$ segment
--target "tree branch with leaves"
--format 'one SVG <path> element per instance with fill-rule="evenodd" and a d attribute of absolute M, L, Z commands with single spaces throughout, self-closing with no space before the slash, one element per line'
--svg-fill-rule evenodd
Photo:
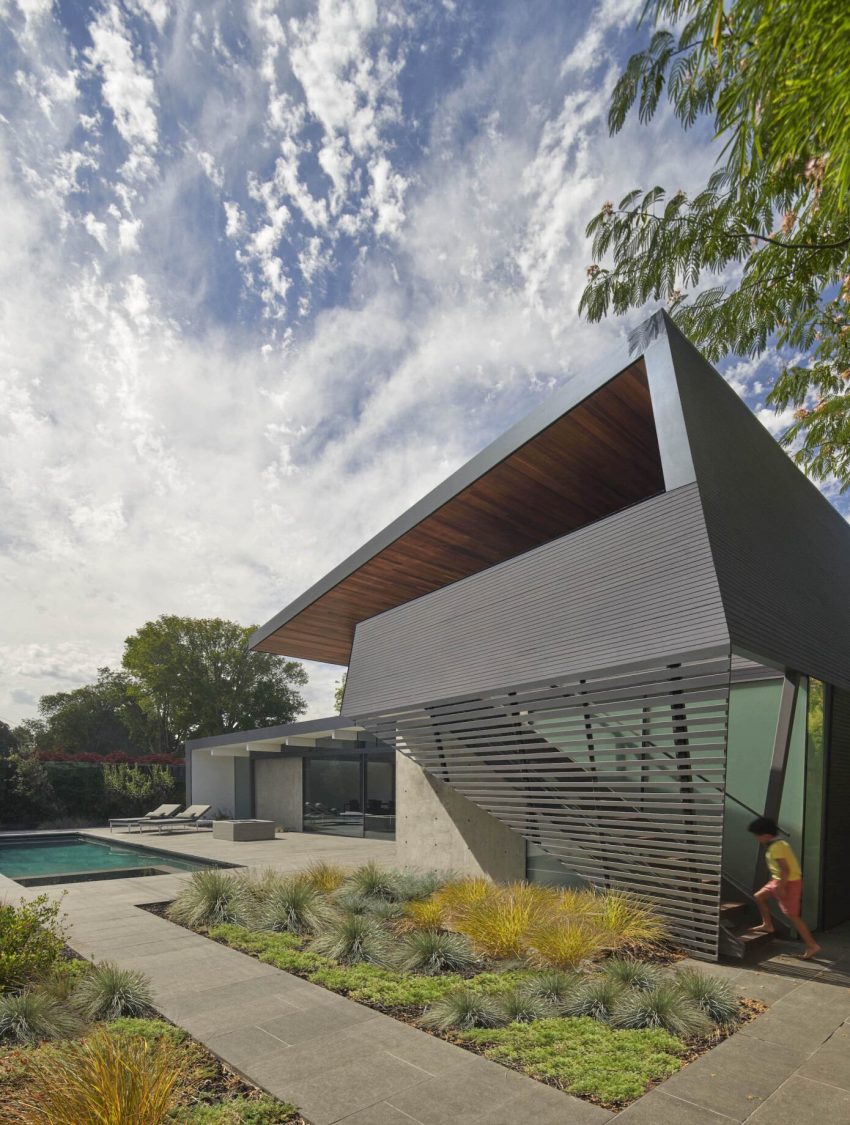
<path fill-rule="evenodd" d="M 713 360 L 732 354 L 758 356 L 770 348 L 787 357 L 767 399 L 778 411 L 794 408 L 794 420 L 781 437 L 799 462 L 815 479 L 837 478 L 843 489 L 850 487 L 850 9 L 831 0 L 802 0 L 798 4 L 769 0 L 648 0 L 643 17 L 656 26 L 646 49 L 631 57 L 613 92 L 608 121 L 611 134 L 619 132 L 635 109 L 642 125 L 652 121 L 665 95 L 684 130 L 708 116 L 722 145 L 718 166 L 703 189 L 692 195 L 659 187 L 630 190 L 616 205 L 607 201 L 588 225 L 593 259 L 580 303 L 580 312 L 593 321 L 662 300 L 681 329 Z"/>

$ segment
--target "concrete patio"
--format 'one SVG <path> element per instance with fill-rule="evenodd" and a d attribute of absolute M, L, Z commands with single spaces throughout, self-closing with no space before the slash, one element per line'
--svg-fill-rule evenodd
<path fill-rule="evenodd" d="M 708 965 L 713 972 L 729 977 L 743 994 L 765 1001 L 769 1010 L 732 1038 L 617 1115 L 571 1097 L 379 1013 L 172 924 L 138 906 L 171 898 L 187 876 L 181 874 L 74 884 L 48 888 L 51 894 L 64 891 L 72 945 L 82 955 L 143 970 L 152 980 L 159 1010 L 204 1043 L 236 1070 L 279 1097 L 294 1102 L 314 1125 L 411 1125 L 441 1125 L 458 1122 L 504 1125 L 602 1122 L 616 1117 L 635 1125 L 719 1125 L 729 1121 L 796 1125 L 850 1119 L 850 927 L 824 938 L 824 959 L 817 965 L 802 965 L 780 950 L 755 969 Z M 134 843 L 253 867 L 295 871 L 317 858 L 354 866 L 371 858 L 391 866 L 395 846 L 390 842 L 291 833 L 269 842 L 237 843 L 213 840 L 210 833 L 188 833 L 133 838 Z M 0 895 L 33 897 L 45 888 L 24 889 L 0 877 Z"/>

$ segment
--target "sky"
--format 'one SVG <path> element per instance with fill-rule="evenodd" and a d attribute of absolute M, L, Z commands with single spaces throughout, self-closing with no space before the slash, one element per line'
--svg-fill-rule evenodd
<path fill-rule="evenodd" d="M 705 128 L 685 134 L 665 111 L 647 128 L 634 121 L 613 141 L 604 126 L 610 89 L 624 60 L 644 39 L 635 29 L 642 0 L 523 0 L 248 0 L 0 1 L 0 718 L 12 724 L 36 715 L 39 696 L 89 683 L 102 665 L 119 666 L 125 636 L 162 613 L 264 622 L 621 336 L 642 314 L 588 326 L 576 311 L 590 257 L 584 226 L 603 201 L 657 183 L 688 189 L 703 181 L 717 153 Z M 775 359 L 725 363 L 724 374 L 774 434 L 788 422 L 763 406 Z M 330 714 L 339 668 L 307 663 L 309 716 Z"/>

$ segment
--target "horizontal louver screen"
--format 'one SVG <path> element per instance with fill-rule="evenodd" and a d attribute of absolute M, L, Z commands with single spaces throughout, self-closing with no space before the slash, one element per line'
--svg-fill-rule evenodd
<path fill-rule="evenodd" d="M 714 650 L 646 664 L 626 666 L 598 674 L 501 689 L 359 718 L 369 730 L 560 862 L 570 871 L 599 887 L 626 889 L 652 898 L 662 910 L 676 939 L 695 955 L 714 958 L 717 953 L 727 723 L 730 665 L 728 650 Z"/>

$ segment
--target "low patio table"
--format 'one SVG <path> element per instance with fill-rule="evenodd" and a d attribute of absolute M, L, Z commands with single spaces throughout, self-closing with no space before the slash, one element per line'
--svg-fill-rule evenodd
<path fill-rule="evenodd" d="M 275 838 L 275 822 L 271 820 L 249 819 L 237 819 L 235 820 L 221 820 L 213 822 L 213 838 L 238 842 L 243 841 L 270 840 Z"/>

